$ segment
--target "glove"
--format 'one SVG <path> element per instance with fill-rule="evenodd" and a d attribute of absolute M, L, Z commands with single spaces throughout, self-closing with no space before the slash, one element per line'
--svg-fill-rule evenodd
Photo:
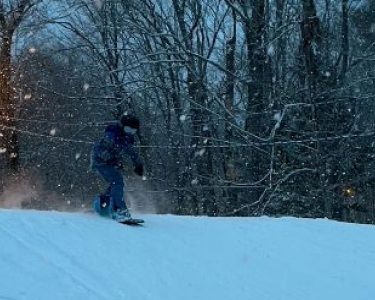
<path fill-rule="evenodd" d="M 138 164 L 134 169 L 134 171 L 137 175 L 142 176 L 143 176 L 143 170 L 144 172 L 143 167 L 143 165 L 142 164 Z"/>

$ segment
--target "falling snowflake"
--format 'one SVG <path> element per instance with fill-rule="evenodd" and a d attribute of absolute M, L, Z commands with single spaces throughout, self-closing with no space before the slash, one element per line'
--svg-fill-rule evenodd
<path fill-rule="evenodd" d="M 181 115 L 179 119 L 180 119 L 180 121 L 184 122 L 186 120 L 186 116 L 185 115 Z"/>
<path fill-rule="evenodd" d="M 0 148 L 0 154 L 2 154 L 6 152 L 8 150 L 5 148 Z"/>
<path fill-rule="evenodd" d="M 199 156 L 203 156 L 206 151 L 205 149 L 202 149 L 196 152 L 195 153 L 195 157 Z"/>
<path fill-rule="evenodd" d="M 203 131 L 208 131 L 209 129 L 208 125 L 204 125 L 203 127 Z"/>
<path fill-rule="evenodd" d="M 51 129 L 50 134 L 51 136 L 55 136 L 56 134 L 56 129 Z"/>
<path fill-rule="evenodd" d="M 36 51 L 36 48 L 33 47 L 29 48 L 29 51 L 28 49 L 29 53 L 33 54 L 36 53 L 37 49 Z"/>
<path fill-rule="evenodd" d="M 197 178 L 196 178 L 192 180 L 191 183 L 193 185 L 197 185 L 199 181 L 198 180 Z"/>
<path fill-rule="evenodd" d="M 93 0 L 94 3 L 97 9 L 99 10 L 103 7 L 104 1 L 105 0 Z"/>
<path fill-rule="evenodd" d="M 76 153 L 75 158 L 77 160 L 81 157 L 81 153 Z"/>
<path fill-rule="evenodd" d="M 142 180 L 145 181 L 147 180 L 147 177 L 146 176 L 142 176 Z"/>
<path fill-rule="evenodd" d="M 273 119 L 278 122 L 282 121 L 281 120 L 281 115 L 282 117 L 281 112 L 276 112 L 278 113 L 274 114 Z"/>
<path fill-rule="evenodd" d="M 90 85 L 87 83 L 86 82 L 83 86 L 83 90 L 86 91 L 90 88 Z"/>
<path fill-rule="evenodd" d="M 267 54 L 270 56 L 274 56 L 275 54 L 275 49 L 273 45 L 272 44 L 268 46 L 267 49 Z"/>
<path fill-rule="evenodd" d="M 30 100 L 32 96 L 29 92 L 28 94 L 25 94 L 24 99 L 26 100 Z"/>

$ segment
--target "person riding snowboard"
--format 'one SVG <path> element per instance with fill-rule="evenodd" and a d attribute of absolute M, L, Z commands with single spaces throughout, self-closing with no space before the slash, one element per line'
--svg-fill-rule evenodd
<path fill-rule="evenodd" d="M 122 156 L 125 154 L 130 157 L 134 165 L 134 171 L 138 176 L 143 176 L 143 164 L 137 152 L 134 148 L 134 136 L 139 128 L 140 124 L 139 119 L 131 115 L 123 115 L 118 123 L 109 125 L 105 130 L 104 136 L 95 144 L 92 151 L 91 160 L 92 169 L 101 175 L 109 185 L 106 191 L 97 198 L 94 203 L 94 207 L 96 211 L 102 214 L 110 214 L 115 221 L 122 222 L 132 218 L 131 217 L 124 198 L 124 180 L 121 171 L 123 165 Z"/>

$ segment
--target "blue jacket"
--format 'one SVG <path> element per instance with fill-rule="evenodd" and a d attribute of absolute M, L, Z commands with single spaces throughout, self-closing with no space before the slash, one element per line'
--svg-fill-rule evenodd
<path fill-rule="evenodd" d="M 98 142 L 94 145 L 91 157 L 91 164 L 93 168 L 99 165 L 108 165 L 117 167 L 122 165 L 122 156 L 125 154 L 129 155 L 135 166 L 143 164 L 142 163 L 139 156 L 137 152 L 133 147 L 134 143 L 134 136 L 127 134 L 123 131 L 123 127 L 119 124 L 113 124 L 108 126 L 105 130 L 104 137 Z"/>

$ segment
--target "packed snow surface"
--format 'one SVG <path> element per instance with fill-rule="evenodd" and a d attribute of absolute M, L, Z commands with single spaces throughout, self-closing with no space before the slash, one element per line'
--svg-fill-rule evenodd
<path fill-rule="evenodd" d="M 18 300 L 117 299 L 142 300 L 223 299 L 322 300 L 371 300 L 375 299 L 375 226 L 347 224 L 325 220 L 314 220 L 287 218 L 229 218 L 183 217 L 167 215 L 142 215 L 146 222 L 143 227 L 129 227 L 92 214 L 10 210 L 0 210 L 0 300 Z"/>

